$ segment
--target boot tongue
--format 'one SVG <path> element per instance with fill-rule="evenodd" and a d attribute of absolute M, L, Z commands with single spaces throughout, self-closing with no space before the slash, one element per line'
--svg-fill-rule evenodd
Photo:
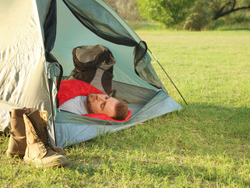
<path fill-rule="evenodd" d="M 43 137 L 44 135 L 44 140 L 46 140 L 46 147 L 50 146 L 54 151 L 56 150 L 53 149 L 53 145 L 52 147 L 49 136 L 47 126 L 48 128 L 48 112 L 46 111 L 40 111 L 40 116 L 42 117 L 43 125 L 44 133 Z"/>

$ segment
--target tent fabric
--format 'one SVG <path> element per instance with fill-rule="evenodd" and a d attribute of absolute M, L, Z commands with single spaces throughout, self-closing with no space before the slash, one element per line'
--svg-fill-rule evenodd
<path fill-rule="evenodd" d="M 104 3 L 102 1 L 84 0 L 86 1 L 68 0 L 64 0 L 65 3 L 72 12 L 78 19 L 80 22 L 97 35 L 104 39 L 112 42 L 118 44 L 133 46 L 137 45 L 137 42 L 133 40 L 129 33 L 120 22 L 118 22 L 116 17 L 109 11 L 103 11 L 102 12 Z"/>
<path fill-rule="evenodd" d="M 53 49 L 54 44 L 56 36 L 56 25 L 57 19 L 56 12 L 56 0 L 52 0 L 50 3 L 49 10 L 48 8 L 48 13 L 46 14 L 46 18 L 43 25 L 44 30 L 44 42 L 45 50 L 49 52 Z M 48 61 L 47 58 L 46 60 Z M 40 0 L 39 2 L 41 2 Z M 45 17 L 44 15 L 43 17 Z"/>
<path fill-rule="evenodd" d="M 51 138 L 52 144 L 64 147 L 75 143 L 84 141 L 95 137 L 100 134 L 108 132 L 116 132 L 176 110 L 183 108 L 169 96 L 166 89 L 158 77 L 151 61 L 147 46 L 127 23 L 103 0 L 2 0 L 0 3 L 0 22 L 1 26 L 0 35 L 0 115 L 0 131 L 7 131 L 10 122 L 9 111 L 14 108 L 36 108 L 39 110 L 47 110 L 49 115 L 49 131 Z M 108 47 L 116 59 L 116 63 L 113 70 L 114 77 L 112 84 L 112 88 L 117 90 L 116 96 L 128 101 L 128 106 L 132 116 L 126 122 L 119 122 L 82 116 L 58 110 L 56 98 L 58 88 L 57 81 L 61 74 L 66 77 L 70 74 L 74 67 L 71 53 L 73 48 L 83 45 L 96 45 L 99 44 Z M 59 62 L 63 68 L 63 73 L 60 69 Z"/>
<path fill-rule="evenodd" d="M 1 110 L 0 121 L 0 131 L 3 131 L 8 126 L 10 121 L 9 112 L 12 108 L 32 107 L 41 110 L 47 110 L 50 115 L 49 117 L 51 120 L 51 106 L 47 75 L 46 70 L 46 63 L 44 55 L 44 48 L 43 37 L 41 27 L 36 1 L 25 0 L 20 3 L 20 1 L 10 0 L 2 0 L 0 3 L 0 22 L 1 26 L 0 33 L 0 101 Z"/>
<path fill-rule="evenodd" d="M 75 47 L 83 45 L 95 45 L 100 44 L 104 46 L 108 47 L 113 54 L 116 61 L 113 72 L 114 76 L 113 80 L 115 80 L 123 83 L 127 83 L 132 85 L 136 85 L 140 87 L 144 87 L 152 89 L 157 91 L 158 89 L 152 86 L 146 82 L 135 73 L 134 69 L 135 65 L 134 64 L 135 57 L 134 55 L 135 47 L 132 47 L 124 45 L 118 45 L 103 39 L 96 35 L 91 31 L 82 25 L 74 16 L 65 4 L 61 1 L 57 1 L 57 34 L 55 44 L 53 49 L 51 52 L 63 66 L 65 76 L 69 75 L 74 68 L 72 61 L 72 56 L 71 52 Z M 147 55 L 141 60 L 140 64 L 142 63 L 146 65 L 150 63 L 151 59 L 147 52 Z M 140 44 L 140 40 L 134 33 L 133 35 L 134 31 L 128 30 L 129 34 L 134 38 L 131 38 Z M 104 18 L 107 11 L 102 8 L 98 11 L 101 13 Z M 160 84 L 152 83 L 150 84 L 162 86 Z M 155 75 L 147 75 L 148 79 L 149 78 Z M 92 0 L 88 3 L 96 2 Z M 120 16 L 117 16 L 116 19 L 120 18 Z M 124 22 L 124 27 L 126 25 Z"/>
<path fill-rule="evenodd" d="M 146 58 L 145 56 L 147 52 L 147 47 L 146 43 L 142 41 L 126 22 L 117 14 L 103 1 L 99 1 L 87 0 L 83 1 L 73 0 L 64 0 L 65 3 L 73 13 L 86 27 L 99 36 L 104 39 L 112 42 L 117 44 L 121 44 L 129 46 L 136 46 L 134 53 L 135 59 L 134 57 L 134 62 L 137 70 L 141 77 L 143 79 L 149 83 L 154 85 L 160 88 L 164 88 L 165 92 L 166 90 L 163 85 L 158 78 L 155 78 L 155 72 L 152 66 L 148 65 L 151 60 L 148 55 L 148 53 Z M 139 68 L 136 67 L 140 61 Z M 102 11 L 104 6 L 106 9 Z"/>

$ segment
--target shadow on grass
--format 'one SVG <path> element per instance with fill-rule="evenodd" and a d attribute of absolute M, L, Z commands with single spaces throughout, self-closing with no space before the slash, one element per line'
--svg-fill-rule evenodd
<path fill-rule="evenodd" d="M 198 120 L 199 120 L 198 124 L 202 127 L 213 124 L 214 126 L 210 128 L 214 129 L 220 134 L 220 130 L 222 131 L 221 133 L 226 133 L 223 131 L 228 131 L 232 133 L 236 137 L 249 139 L 250 137 L 249 133 L 250 131 L 250 125 L 249 127 L 250 119 L 250 108 L 246 107 L 227 107 L 211 104 L 195 103 L 197 104 L 191 104 L 190 107 L 185 109 L 185 115 L 191 117 L 190 121 L 191 120 L 193 115 L 199 116 Z M 215 129 L 218 128 L 221 128 L 219 129 Z"/>
<path fill-rule="evenodd" d="M 82 174 L 86 174 L 89 179 L 97 174 L 101 176 L 104 175 L 105 177 L 108 175 L 114 176 L 117 178 L 122 177 L 128 180 L 132 177 L 145 177 L 150 174 L 156 180 L 160 182 L 164 179 L 168 181 L 171 184 L 182 184 L 186 186 L 188 184 L 196 184 L 196 186 L 199 181 L 199 186 L 203 186 L 203 184 L 216 185 L 230 186 L 232 184 L 240 186 L 246 187 L 250 186 L 250 181 L 244 178 L 236 173 L 232 174 L 232 172 L 226 170 L 222 172 L 218 170 L 216 166 L 200 166 L 189 164 L 169 163 L 165 162 L 161 163 L 157 163 L 148 161 L 135 160 L 125 165 L 125 169 L 120 168 L 108 161 L 108 163 L 105 169 L 104 169 L 99 166 L 84 166 L 79 165 L 78 168 L 74 168 L 74 172 L 75 170 Z M 186 182 L 181 182 L 179 176 L 183 181 L 185 178 Z"/>
<path fill-rule="evenodd" d="M 202 180 L 202 182 L 207 181 L 209 181 L 211 185 L 217 183 L 218 183 L 218 179 L 220 184 L 226 185 L 230 185 L 231 182 L 234 182 L 243 186 L 248 186 L 250 185 L 250 181 L 247 181 L 238 175 L 233 175 L 229 172 L 228 172 L 221 174 L 215 167 L 209 168 L 202 166 L 192 166 L 176 164 L 160 164 L 158 165 L 151 165 L 147 167 L 148 166 L 145 167 L 148 173 L 164 178 L 164 177 L 168 177 L 169 181 L 171 181 L 174 183 L 175 178 L 179 176 L 184 176 L 186 180 L 192 183 L 196 181 L 196 179 Z"/>
<path fill-rule="evenodd" d="M 241 174 L 249 167 L 245 166 L 238 172 L 238 165 L 247 164 L 250 156 L 249 149 L 250 141 L 249 137 L 250 128 L 249 124 L 250 108 L 244 107 L 229 107 L 203 103 L 193 103 L 178 112 L 174 112 L 149 121 L 129 129 L 94 139 L 74 147 L 85 147 L 87 151 L 92 153 L 79 158 L 76 155 L 77 161 L 89 161 L 85 163 L 76 163 L 71 166 L 71 170 L 77 170 L 80 174 L 84 174 L 91 178 L 97 174 L 106 176 L 108 172 L 116 177 L 120 177 L 127 173 L 131 173 L 126 178 L 132 177 L 136 175 L 140 177 L 145 177 L 150 174 L 161 181 L 162 178 L 167 178 L 170 183 L 180 182 L 179 178 L 186 179 L 190 184 L 199 182 L 211 185 L 221 184 L 227 186 L 232 184 L 244 187 L 250 186 L 250 181 Z M 197 164 L 193 158 L 198 159 Z M 165 158 L 170 156 L 171 159 Z M 226 156 L 224 160 L 222 156 Z M 111 155 L 113 159 L 109 158 Z M 205 164 L 203 166 L 198 164 Z"/>

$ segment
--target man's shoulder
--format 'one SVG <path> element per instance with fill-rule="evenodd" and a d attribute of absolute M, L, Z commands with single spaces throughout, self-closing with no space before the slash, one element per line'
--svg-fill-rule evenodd
<path fill-rule="evenodd" d="M 86 99 L 87 97 L 88 96 L 80 95 L 73 98 L 74 99 Z"/>

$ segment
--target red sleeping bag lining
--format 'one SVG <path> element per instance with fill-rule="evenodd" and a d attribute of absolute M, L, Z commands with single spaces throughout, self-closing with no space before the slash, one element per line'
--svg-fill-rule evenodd
<path fill-rule="evenodd" d="M 97 89 L 93 86 L 85 82 L 79 80 L 73 79 L 75 80 L 65 80 L 61 81 L 60 88 L 57 96 L 59 100 L 59 106 L 63 104 L 65 102 L 75 97 L 83 95 L 84 96 L 86 96 L 91 93 L 98 94 L 103 94 L 102 92 Z M 93 114 L 84 114 L 81 116 L 84 116 L 99 119 L 110 121 L 123 122 L 128 120 L 131 116 L 131 112 L 132 111 L 128 110 L 128 116 L 123 120 L 116 120 L 108 116 L 109 115 L 99 113 L 97 114 L 91 113 Z"/>

